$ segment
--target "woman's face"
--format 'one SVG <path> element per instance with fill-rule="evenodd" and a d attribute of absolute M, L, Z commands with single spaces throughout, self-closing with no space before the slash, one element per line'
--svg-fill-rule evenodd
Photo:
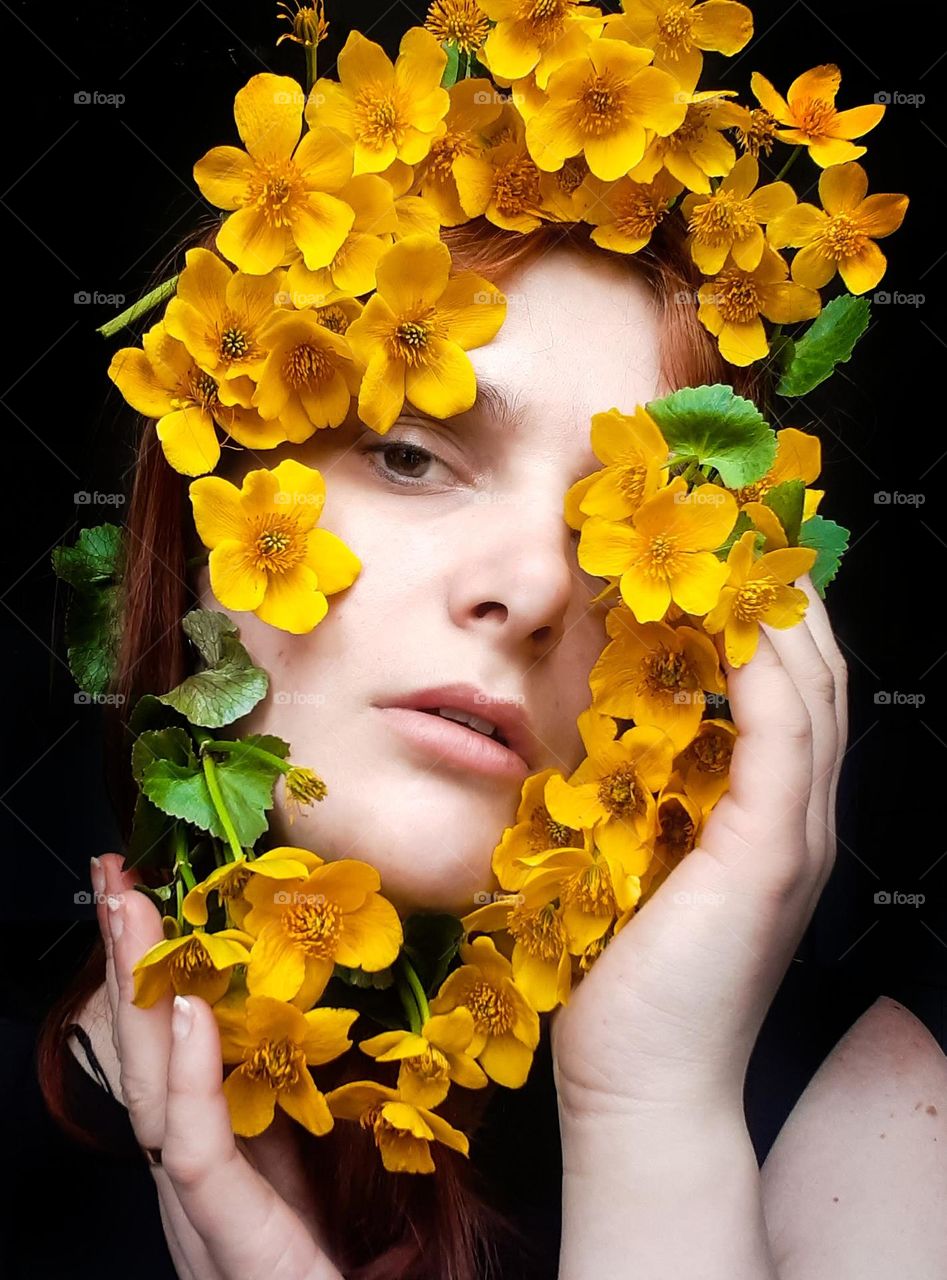
<path fill-rule="evenodd" d="M 601 466 L 588 444 L 591 414 L 614 407 L 629 412 L 660 389 L 658 324 L 649 287 L 623 265 L 562 246 L 503 278 L 508 315 L 495 340 L 470 353 L 481 393 L 472 411 L 441 421 L 426 419 L 406 404 L 403 416 L 381 437 L 351 416 L 340 428 L 318 431 L 308 442 L 252 455 L 241 449 L 227 474 L 238 485 L 244 472 L 292 457 L 323 472 L 328 493 L 320 524 L 340 537 L 363 563 L 353 586 L 329 598 L 329 614 L 311 633 L 297 636 L 268 626 L 249 613 L 232 614 L 253 660 L 270 674 L 269 696 L 234 730 L 277 734 L 290 743 L 292 762 L 313 768 L 327 783 L 327 796 L 289 820 L 280 784 L 271 825 L 271 842 L 300 845 L 330 859 L 355 856 L 379 868 L 383 891 L 400 910 L 472 911 L 477 892 L 492 889 L 491 855 L 505 827 L 514 821 L 523 776 L 554 766 L 568 776 L 585 756 L 575 719 L 589 704 L 588 674 L 606 641 L 604 604 L 591 604 L 603 582 L 580 570 L 576 557 L 577 536 L 562 519 L 564 493 L 573 482 Z M 379 706 L 405 695 L 454 683 L 471 685 L 519 712 L 528 724 L 523 775 L 484 773 L 404 734 L 404 719 L 431 721 L 433 733 L 473 734 L 417 712 L 394 713 Z M 198 583 L 204 607 L 219 609 L 204 567 Z"/>

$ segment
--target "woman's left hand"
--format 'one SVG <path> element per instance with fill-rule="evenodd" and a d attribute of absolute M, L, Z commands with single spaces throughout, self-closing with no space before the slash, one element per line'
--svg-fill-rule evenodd
<path fill-rule="evenodd" d="M 750 662 L 734 670 L 725 664 L 731 712 L 737 731 L 727 790 L 712 810 L 695 847 L 613 939 L 551 1022 L 552 1049 L 562 1120 L 625 1115 L 637 1108 L 687 1103 L 725 1105 L 742 1117 L 742 1090 L 747 1064 L 765 1015 L 809 921 L 835 860 L 835 794 L 847 738 L 847 669 L 823 604 L 806 574 L 797 582 L 810 599 L 805 619 L 787 630 L 762 627 L 758 650 Z"/>

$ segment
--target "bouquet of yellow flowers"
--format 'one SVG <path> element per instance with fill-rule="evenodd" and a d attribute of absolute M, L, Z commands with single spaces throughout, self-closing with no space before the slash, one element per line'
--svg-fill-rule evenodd
<path fill-rule="evenodd" d="M 384 436 L 409 404 L 438 420 L 470 410 L 478 390 L 469 351 L 491 341 L 504 322 L 508 300 L 490 279 L 455 267 L 441 231 L 480 217 L 515 236 L 547 223 L 586 225 L 592 242 L 620 255 L 640 252 L 663 219 L 682 219 L 688 251 L 705 281 L 688 302 L 732 366 L 768 361 L 783 397 L 801 397 L 850 357 L 887 264 L 877 242 L 901 225 L 908 197 L 869 193 L 861 140 L 883 117 L 884 105 L 836 106 L 841 71 L 831 64 L 802 71 L 783 94 L 755 71 L 745 104 L 730 90 L 698 89 L 705 53 L 734 56 L 752 39 L 752 12 L 736 0 L 624 0 L 619 14 L 573 0 L 433 0 L 426 22 L 405 32 L 396 59 L 355 30 L 344 43 L 336 79 L 318 75 L 317 52 L 327 28 L 321 0 L 282 13 L 305 56 L 306 81 L 258 73 L 235 94 L 236 135 L 194 164 L 195 184 L 221 215 L 214 248 L 189 249 L 182 271 L 102 328 L 107 337 L 161 306 L 139 345 L 115 351 L 108 373 L 130 405 L 152 420 L 168 466 L 184 474 L 216 601 L 297 636 L 313 631 L 362 570 L 358 555 L 321 522 L 327 480 L 295 459 L 247 472 L 240 487 L 217 474 L 222 444 L 263 451 L 339 427 L 355 402 L 359 420 Z M 296 847 L 266 847 L 267 819 L 280 778 L 290 806 L 319 804 L 327 785 L 275 735 L 227 736 L 225 730 L 265 698 L 269 684 L 225 614 L 195 608 L 182 619 L 196 669 L 174 688 L 143 697 L 131 713 L 133 774 L 139 790 L 129 865 L 147 848 L 166 878 L 149 892 L 162 910 L 165 938 L 137 963 L 135 1002 L 147 1007 L 167 991 L 198 994 L 215 1008 L 228 1073 L 224 1083 L 235 1132 L 250 1137 L 268 1127 L 277 1104 L 317 1136 L 343 1118 L 370 1127 L 389 1171 L 431 1172 L 435 1140 L 467 1154 L 467 1137 L 437 1113 L 450 1090 L 523 1085 L 540 1035 L 540 1016 L 568 1002 L 573 986 L 694 845 L 727 784 L 735 730 L 726 713 L 726 671 L 753 657 L 761 625 L 789 628 L 803 618 L 808 598 L 793 582 L 807 572 L 821 594 L 837 572 L 848 532 L 819 513 L 820 440 L 792 426 L 774 431 L 759 407 L 724 383 L 683 388 L 646 404 L 604 408 L 590 420 L 590 442 L 602 466 L 564 494 L 563 520 L 579 534 L 579 565 L 602 580 L 609 640 L 589 675 L 590 704 L 578 722 L 586 757 L 571 776 L 551 768 L 525 779 L 517 812 L 492 852 L 497 888 L 464 917 L 420 913 L 401 920 L 371 864 Z M 69 622 L 70 663 L 89 694 L 109 688 L 122 603 L 122 531 L 103 524 L 53 553 L 56 571 L 75 588 Z M 321 1093 L 317 1068 L 354 1047 L 348 1031 L 363 1009 L 384 1029 L 356 1045 L 368 1058 L 399 1065 L 395 1087 L 367 1078 Z M 800 201 L 787 176 L 804 150 L 819 172 L 817 204 Z M 787 152 L 775 179 L 761 181 L 760 156 Z M 839 276 L 845 288 L 824 305 L 821 291 Z M 345 1008 L 326 1004 L 326 990 L 349 992 Z"/>

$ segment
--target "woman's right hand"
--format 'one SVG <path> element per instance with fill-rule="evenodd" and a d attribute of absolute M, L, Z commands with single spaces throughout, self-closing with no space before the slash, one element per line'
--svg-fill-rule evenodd
<path fill-rule="evenodd" d="M 237 1146 L 222 1085 L 223 1068 L 217 1023 L 209 1004 L 195 995 L 174 1001 L 169 993 L 147 1009 L 133 1005 L 133 966 L 141 956 L 163 937 L 160 914 L 149 898 L 134 889 L 135 875 L 122 871 L 123 859 L 112 853 L 98 859 L 105 883 L 95 884 L 100 872 L 93 866 L 98 919 L 106 950 L 106 981 L 121 1093 L 138 1141 L 144 1149 L 161 1149 L 161 1163 L 152 1165 L 169 1250 L 180 1280 L 342 1280 L 342 1276 L 315 1238 L 314 1223 L 307 1224 Z"/>

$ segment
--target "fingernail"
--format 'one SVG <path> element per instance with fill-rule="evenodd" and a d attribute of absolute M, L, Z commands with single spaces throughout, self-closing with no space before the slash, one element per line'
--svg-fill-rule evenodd
<path fill-rule="evenodd" d="M 113 942 L 121 937 L 123 929 L 123 903 L 120 897 L 109 895 L 107 899 L 109 927 Z"/>
<path fill-rule="evenodd" d="M 105 875 L 104 868 L 98 858 L 93 856 L 90 860 L 90 873 L 92 885 L 96 895 L 104 894 L 105 886 Z"/>
<path fill-rule="evenodd" d="M 194 1017 L 193 1007 L 185 997 L 176 994 L 173 1002 L 172 1015 L 172 1033 L 179 1040 L 185 1040 L 192 1029 Z"/>

